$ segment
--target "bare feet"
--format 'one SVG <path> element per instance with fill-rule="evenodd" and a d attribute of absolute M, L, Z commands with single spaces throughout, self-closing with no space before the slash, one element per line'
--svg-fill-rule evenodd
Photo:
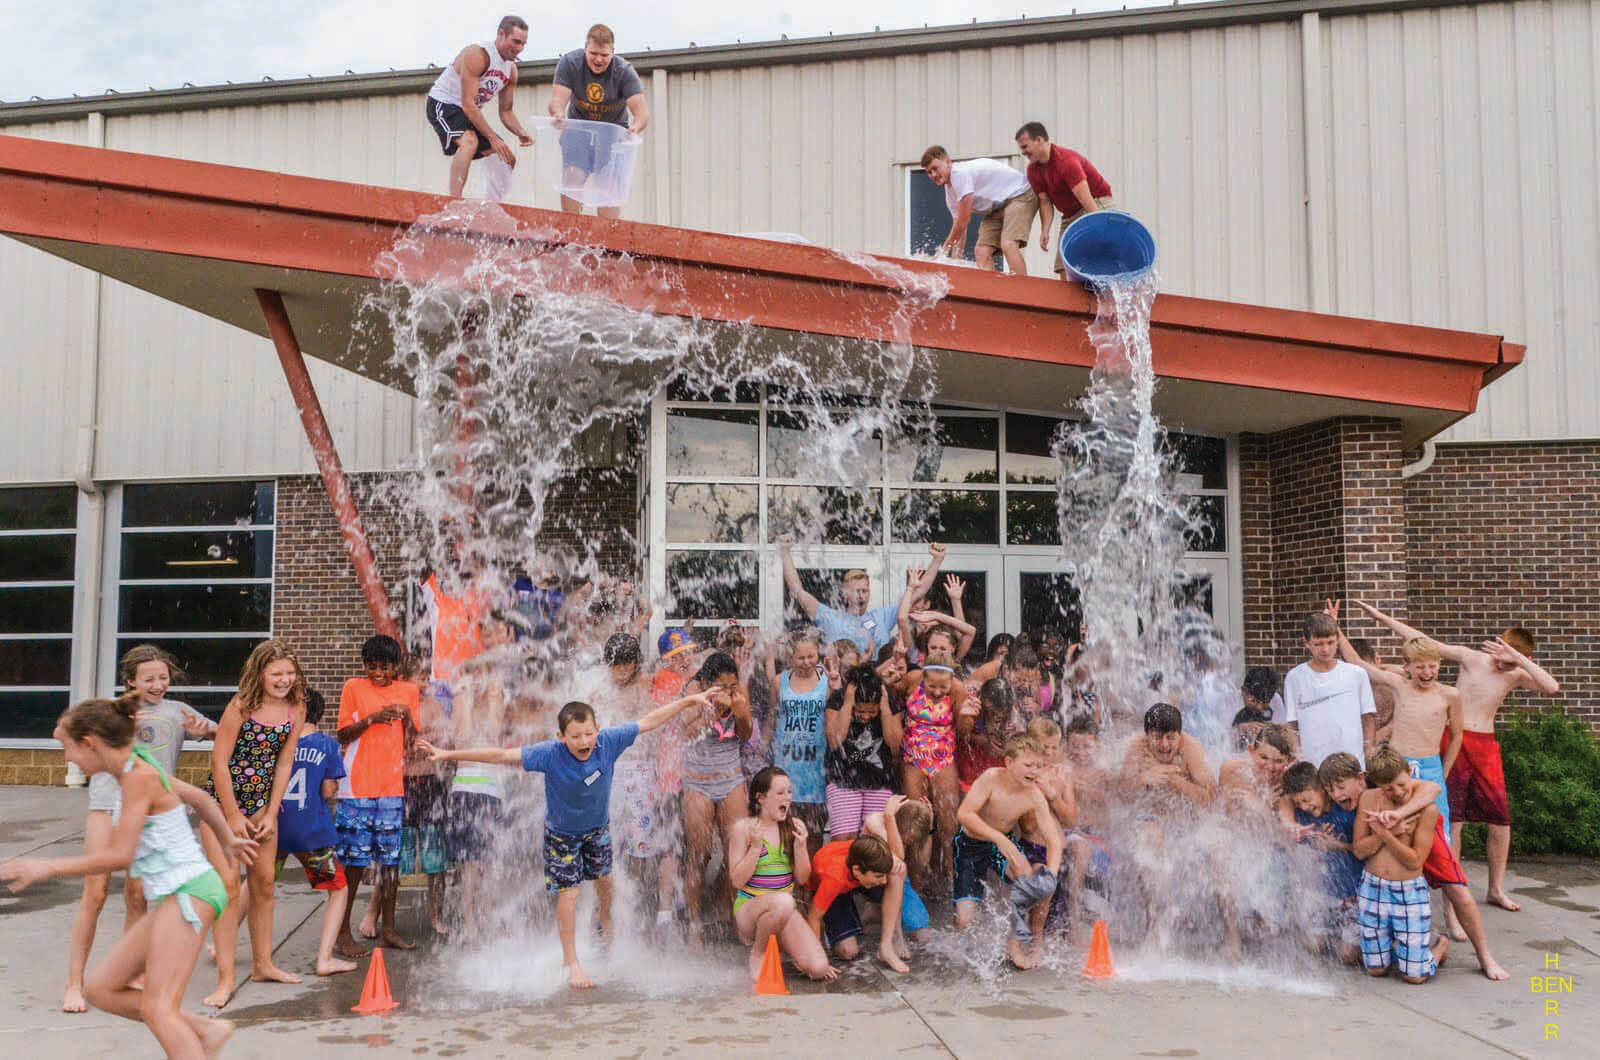
<path fill-rule="evenodd" d="M 878 960 L 892 971 L 901 974 L 908 974 L 910 970 L 909 966 L 893 948 L 881 948 L 878 952 Z"/>
<path fill-rule="evenodd" d="M 214 1058 L 220 1055 L 224 1046 L 234 1032 L 235 1026 L 231 1021 L 218 1019 L 204 1019 L 195 1030 L 207 1058 Z"/>
<path fill-rule="evenodd" d="M 1446 961 L 1451 941 L 1447 936 L 1441 935 L 1435 942 L 1432 947 L 1432 951 L 1434 959 L 1437 965 L 1442 967 Z"/>
<path fill-rule="evenodd" d="M 1489 892 L 1485 898 L 1488 903 L 1513 912 L 1520 911 L 1521 905 L 1513 900 L 1506 893 L 1502 892 Z"/>
<path fill-rule="evenodd" d="M 758 982 L 762 965 L 764 962 L 764 953 L 753 948 L 747 960 L 749 977 L 752 983 Z"/>
<path fill-rule="evenodd" d="M 1013 965 L 1020 970 L 1028 970 L 1034 967 L 1037 963 L 1034 957 L 1024 949 L 1020 941 L 1012 935 L 1007 942 L 1007 954 Z"/>
<path fill-rule="evenodd" d="M 271 964 L 261 967 L 252 967 L 251 982 L 276 982 L 290 984 L 298 984 L 303 981 L 301 976 L 280 968 Z"/>
<path fill-rule="evenodd" d="M 1480 962 L 1484 976 L 1492 981 L 1501 981 L 1509 979 L 1509 973 L 1491 956 L 1486 955 Z"/>
<path fill-rule="evenodd" d="M 87 1011 L 87 1004 L 80 986 L 68 984 L 64 992 L 61 1011 L 68 1013 L 82 1013 Z"/>
<path fill-rule="evenodd" d="M 685 938 L 687 946 L 690 951 L 698 953 L 704 951 L 704 944 L 701 924 L 692 920 L 685 928 Z"/>
<path fill-rule="evenodd" d="M 328 976 L 357 970 L 358 965 L 352 961 L 330 956 L 325 959 L 318 958 L 315 969 L 317 976 Z"/>
<path fill-rule="evenodd" d="M 228 1004 L 234 991 L 234 984 L 232 980 L 222 980 L 214 991 L 203 999 L 203 1004 L 212 1008 L 221 1009 Z"/>
<path fill-rule="evenodd" d="M 378 937 L 376 907 L 370 904 L 367 912 L 360 922 L 358 929 L 362 937 L 370 940 Z"/>
<path fill-rule="evenodd" d="M 430 925 L 431 929 L 436 936 L 442 937 L 448 937 L 450 930 L 449 926 L 442 917 L 430 918 Z"/>
<path fill-rule="evenodd" d="M 415 944 L 411 943 L 400 936 L 392 929 L 386 929 L 381 934 L 379 941 L 382 946 L 402 950 L 410 950 L 415 949 Z"/>
<path fill-rule="evenodd" d="M 370 951 L 356 942 L 353 936 L 348 934 L 341 934 L 335 941 L 334 952 L 341 957 L 358 960 L 366 958 Z"/>
<path fill-rule="evenodd" d="M 594 988 L 596 984 L 584 971 L 579 963 L 575 962 L 566 966 L 568 974 L 569 984 L 573 989 L 589 989 Z"/>
<path fill-rule="evenodd" d="M 809 975 L 807 976 L 815 981 L 820 981 L 831 982 L 837 979 L 841 973 L 840 969 L 830 963 L 825 966 L 825 970 L 821 973 L 816 975 Z"/>

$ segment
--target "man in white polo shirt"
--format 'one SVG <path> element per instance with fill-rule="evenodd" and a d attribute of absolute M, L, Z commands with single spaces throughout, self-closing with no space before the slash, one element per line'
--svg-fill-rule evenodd
<path fill-rule="evenodd" d="M 1038 198 L 1026 176 L 1003 162 L 983 157 L 954 163 L 944 147 L 931 145 L 922 155 L 921 166 L 935 185 L 945 188 L 946 202 L 953 219 L 950 232 L 940 249 L 942 253 L 959 257 L 965 244 L 968 225 L 973 217 L 981 218 L 976 249 L 978 265 L 993 270 L 995 250 L 1000 250 L 1012 275 L 1028 275 L 1021 249 L 1028 241 L 1032 224 L 1038 212 Z"/>

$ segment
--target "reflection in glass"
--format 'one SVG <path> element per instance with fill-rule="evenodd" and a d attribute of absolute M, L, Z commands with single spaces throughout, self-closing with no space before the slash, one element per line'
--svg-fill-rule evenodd
<path fill-rule="evenodd" d="M 50 737 L 60 716 L 70 704 L 68 690 L 55 691 L 22 691 L 0 692 L 0 732 L 9 738 L 24 739 L 45 739 Z"/>
<path fill-rule="evenodd" d="M 73 587 L 66 586 L 47 588 L 0 588 L 0 633 L 62 633 L 71 631 L 73 600 Z M 0 679 L 0 684 L 10 683 Z"/>
<path fill-rule="evenodd" d="M 985 491 L 919 490 L 893 492 L 892 523 L 895 543 L 918 543 L 936 541 L 946 544 L 998 544 L 998 493 Z"/>
<path fill-rule="evenodd" d="M 117 648 L 119 656 L 138 644 L 153 643 L 172 654 L 187 675 L 181 683 L 186 686 L 206 686 L 235 687 L 244 663 L 258 642 L 255 638 L 208 638 L 204 637 L 151 639 L 120 636 Z M 193 703 L 186 694 L 177 698 Z"/>
<path fill-rule="evenodd" d="M 1173 589 L 1174 605 L 1179 608 L 1192 607 L 1196 608 L 1215 618 L 1212 578 L 1209 574 L 1202 573 L 1180 572 L 1175 579 Z"/>
<path fill-rule="evenodd" d="M 668 474 L 716 477 L 754 477 L 758 471 L 758 412 L 676 408 L 667 410 L 666 469 Z"/>
<path fill-rule="evenodd" d="M 273 531 L 243 531 L 205 532 L 187 531 L 171 533 L 128 533 L 122 535 L 122 580 L 159 579 L 208 579 L 264 578 L 272 576 Z"/>
<path fill-rule="evenodd" d="M 846 438 L 841 425 L 853 423 L 837 412 L 820 411 L 813 413 L 768 410 L 767 418 L 767 439 L 766 474 L 773 479 L 826 479 L 832 477 L 842 463 L 848 468 L 863 466 L 870 469 L 868 477 L 877 478 L 881 451 L 879 434 L 875 429 L 868 438 L 864 432 L 858 437 Z M 816 454 L 818 444 L 825 438 L 831 460 L 828 467 L 811 466 L 806 457 L 806 447 Z"/>
<path fill-rule="evenodd" d="M 194 483 L 130 484 L 123 489 L 123 527 L 193 526 L 228 526 L 272 523 L 274 518 L 274 482 L 227 481 Z"/>
<path fill-rule="evenodd" d="M 881 543 L 881 490 L 858 490 L 842 487 L 769 486 L 768 540 L 775 543 L 782 535 L 789 535 L 800 541 L 830 545 L 876 545 Z"/>
<path fill-rule="evenodd" d="M 756 557 L 752 551 L 672 551 L 666 555 L 666 580 L 669 599 L 668 618 L 676 618 L 757 620 L 759 609 Z"/>
<path fill-rule="evenodd" d="M 74 575 L 75 535 L 71 534 L 0 536 L 0 581 L 73 581 Z"/>
<path fill-rule="evenodd" d="M 70 669 L 71 641 L 67 639 L 44 640 L 0 640 L 0 684 L 13 685 L 69 685 L 71 680 Z"/>
<path fill-rule="evenodd" d="M 259 632 L 264 638 L 271 627 L 271 585 L 232 585 L 220 583 L 206 586 L 125 586 L 120 591 L 119 631 L 127 633 L 154 632 Z"/>
<path fill-rule="evenodd" d="M 889 456 L 889 472 L 892 480 L 902 481 L 954 483 L 994 483 L 998 481 L 998 419 L 987 417 L 942 417 L 937 417 L 931 429 L 909 434 L 892 444 Z"/>
<path fill-rule="evenodd" d="M 1226 443 L 1224 439 L 1175 433 L 1167 435 L 1167 445 L 1179 475 L 1179 488 L 1184 489 L 1226 489 L 1227 485 Z"/>
<path fill-rule="evenodd" d="M 1060 545 L 1059 518 L 1056 505 L 1057 495 L 1053 492 L 1023 492 L 1007 490 L 1007 538 L 1010 545 Z"/>
<path fill-rule="evenodd" d="M 725 403 L 757 404 L 760 400 L 760 389 L 759 384 L 745 382 L 738 383 L 731 389 L 725 386 L 714 387 L 709 390 L 699 390 L 683 377 L 678 377 L 669 382 L 665 395 L 669 401 L 693 401 Z"/>
<path fill-rule="evenodd" d="M 0 530 L 43 529 L 73 529 L 76 525 L 76 488 L 71 485 L 61 486 L 12 487 L 0 489 Z"/>
<path fill-rule="evenodd" d="M 1020 633 L 1035 635 L 1051 631 L 1060 632 L 1071 642 L 1077 641 L 1082 620 L 1081 602 L 1069 575 L 1049 572 L 1021 572 L 1018 577 L 1020 621 Z"/>
<path fill-rule="evenodd" d="M 666 485 L 666 522 L 667 540 L 675 542 L 754 543 L 758 536 L 758 489 L 755 485 L 679 483 Z"/>
<path fill-rule="evenodd" d="M 1051 453 L 1056 430 L 1065 422 L 1060 419 L 1008 412 L 1006 420 L 1006 480 L 1010 483 L 1033 484 L 1054 484 L 1061 475 L 1061 463 Z"/>
<path fill-rule="evenodd" d="M 1186 548 L 1192 552 L 1224 552 L 1226 547 L 1225 497 L 1218 495 L 1189 496 L 1185 500 L 1193 514 L 1194 522 L 1186 531 Z"/>

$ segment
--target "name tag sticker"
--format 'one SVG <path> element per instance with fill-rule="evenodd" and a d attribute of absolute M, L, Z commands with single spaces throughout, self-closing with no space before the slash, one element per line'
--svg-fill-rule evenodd
<path fill-rule="evenodd" d="M 586 786 L 592 785 L 600 779 L 603 772 L 597 769 L 585 778 L 584 782 Z"/>

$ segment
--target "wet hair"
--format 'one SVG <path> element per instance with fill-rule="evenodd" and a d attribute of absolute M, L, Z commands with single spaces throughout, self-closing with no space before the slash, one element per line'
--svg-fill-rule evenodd
<path fill-rule="evenodd" d="M 876 664 L 880 666 L 892 660 L 896 653 L 896 648 L 895 643 L 892 639 L 890 642 L 884 645 L 878 650 L 876 658 Z"/>
<path fill-rule="evenodd" d="M 1016 638 L 1010 634 L 1001 632 L 991 637 L 986 647 L 986 659 L 993 659 L 1002 648 L 1009 652 L 1016 648 L 1017 643 Z"/>
<path fill-rule="evenodd" d="M 1332 616 L 1322 612 L 1315 612 L 1307 616 L 1304 621 L 1302 627 L 1304 639 L 1308 641 L 1312 639 L 1332 636 L 1336 636 L 1339 631 L 1337 622 Z"/>
<path fill-rule="evenodd" d="M 1053 720 L 1047 717 L 1040 716 L 1032 719 L 1026 727 L 1026 733 L 1042 743 L 1046 740 L 1061 737 L 1062 731 L 1059 725 Z"/>
<path fill-rule="evenodd" d="M 1155 734 L 1181 733 L 1183 728 L 1181 710 L 1170 703 L 1158 702 L 1149 708 L 1144 716 L 1143 725 L 1146 734 Z"/>
<path fill-rule="evenodd" d="M 786 645 L 791 658 L 795 650 L 802 644 L 808 643 L 815 647 L 820 657 L 822 650 L 822 639 L 819 633 L 813 628 L 809 627 L 790 633 Z"/>
<path fill-rule="evenodd" d="M 903 844 L 908 851 L 919 844 L 931 834 L 933 826 L 933 814 L 928 804 L 918 800 L 907 800 L 895 814 L 895 823 Z"/>
<path fill-rule="evenodd" d="M 69 708 L 61 717 L 58 724 L 73 741 L 80 742 L 92 735 L 109 747 L 120 749 L 131 746 L 134 742 L 135 720 L 139 707 L 138 696 L 130 694 L 116 699 L 97 698 L 85 700 Z"/>
<path fill-rule="evenodd" d="M 986 712 L 1004 710 L 1008 715 L 1014 706 L 1015 696 L 1012 687 L 1005 679 L 996 677 L 986 681 L 979 690 L 980 707 Z"/>
<path fill-rule="evenodd" d="M 1377 661 L 1377 650 L 1369 638 L 1359 637 L 1361 638 L 1348 638 L 1352 648 L 1359 658 L 1369 663 L 1376 665 Z"/>
<path fill-rule="evenodd" d="M 944 147 L 937 145 L 931 145 L 921 154 L 919 165 L 925 170 L 934 161 L 938 159 L 949 160 L 950 156 Z"/>
<path fill-rule="evenodd" d="M 1003 665 L 1004 669 L 1010 670 L 1041 669 L 1040 660 L 1032 648 L 1022 645 L 1009 653 Z"/>
<path fill-rule="evenodd" d="M 1092 716 L 1088 714 L 1081 714 L 1074 717 L 1069 721 L 1065 731 L 1067 736 L 1076 735 L 1089 735 L 1098 736 L 1099 726 Z"/>
<path fill-rule="evenodd" d="M 744 647 L 746 643 L 743 630 L 735 625 L 723 629 L 718 636 L 717 643 L 717 649 L 726 651 Z"/>
<path fill-rule="evenodd" d="M 508 14 L 501 19 L 498 26 L 498 34 L 505 35 L 517 29 L 528 30 L 528 25 L 526 21 L 517 15 Z"/>
<path fill-rule="evenodd" d="M 1406 640 L 1402 647 L 1402 655 L 1406 663 L 1427 662 L 1441 662 L 1442 658 L 1437 643 L 1424 636 L 1419 636 Z"/>
<path fill-rule="evenodd" d="M 893 855 L 886 843 L 875 836 L 859 836 L 851 842 L 846 855 L 846 866 L 859 872 L 868 872 L 887 876 L 893 870 Z"/>
<path fill-rule="evenodd" d="M 776 766 L 766 766 L 757 772 L 748 785 L 747 806 L 750 817 L 759 817 L 761 809 L 760 797 L 768 794 L 774 781 L 780 777 L 788 777 L 787 772 Z M 792 818 L 787 816 L 779 822 L 780 844 L 785 854 L 792 857 L 794 849 L 795 838 Z"/>
<path fill-rule="evenodd" d="M 1503 631 L 1500 638 L 1520 653 L 1526 656 L 1531 656 L 1536 648 L 1536 641 L 1534 637 L 1527 629 L 1520 627 L 1511 627 Z"/>
<path fill-rule="evenodd" d="M 1027 136 L 1032 139 L 1049 139 L 1049 135 L 1043 123 L 1036 121 L 1030 121 L 1023 124 L 1014 135 L 1014 140 Z"/>
<path fill-rule="evenodd" d="M 844 676 L 845 684 L 855 686 L 855 698 L 858 703 L 880 703 L 884 694 L 884 685 L 875 668 L 869 664 L 861 664 L 848 670 Z"/>
<path fill-rule="evenodd" d="M 326 702 L 322 694 L 316 690 L 308 687 L 305 693 L 305 720 L 313 725 L 317 725 L 325 712 Z"/>
<path fill-rule="evenodd" d="M 1356 756 L 1348 752 L 1335 752 L 1325 757 L 1317 768 L 1318 781 L 1326 788 L 1330 788 L 1339 781 L 1360 777 L 1363 772 L 1362 764 Z"/>
<path fill-rule="evenodd" d="M 1269 667 L 1255 667 L 1247 670 L 1242 683 L 1242 690 L 1263 703 L 1269 703 L 1273 696 L 1277 694 L 1282 686 L 1277 671 Z"/>
<path fill-rule="evenodd" d="M 870 577 L 864 569 L 853 568 L 846 571 L 841 579 L 841 583 L 846 585 L 855 581 L 866 581 L 870 583 Z"/>
<path fill-rule="evenodd" d="M 1405 757 L 1395 750 L 1386 741 L 1381 743 L 1367 756 L 1366 771 L 1370 783 L 1377 786 L 1389 784 L 1403 774 L 1409 775 L 1409 765 Z"/>
<path fill-rule="evenodd" d="M 1004 756 L 1008 761 L 1029 754 L 1039 756 L 1043 756 L 1043 749 L 1037 738 L 1025 731 L 1012 733 L 1006 740 Z"/>
<path fill-rule="evenodd" d="M 719 676 L 730 674 L 737 676 L 739 671 L 738 665 L 731 655 L 719 651 L 711 654 L 706 658 L 693 678 L 703 688 L 709 688 Z"/>
<path fill-rule="evenodd" d="M 586 35 L 586 43 L 591 42 L 604 47 L 614 47 L 615 39 L 613 31 L 606 25 L 597 23 L 590 27 Z"/>
<path fill-rule="evenodd" d="M 627 633 L 619 632 L 608 638 L 604 646 L 604 659 L 608 666 L 630 665 L 639 666 L 642 660 L 641 648 L 636 637 Z"/>
<path fill-rule="evenodd" d="M 1293 759 L 1295 755 L 1293 744 L 1285 727 L 1277 724 L 1266 724 L 1261 729 L 1254 743 L 1258 745 L 1263 743 L 1275 749 L 1289 759 Z"/>
<path fill-rule="evenodd" d="M 864 654 L 860 646 L 854 640 L 844 638 L 835 641 L 831 644 L 830 648 L 835 657 L 842 659 L 852 653 L 858 657 Z"/>
<path fill-rule="evenodd" d="M 930 653 L 921 661 L 924 669 L 930 666 L 942 666 L 950 669 L 953 675 L 955 660 L 951 654 L 943 651 L 935 651 Z"/>
<path fill-rule="evenodd" d="M 284 640 L 275 638 L 262 642 L 252 651 L 241 671 L 236 695 L 233 701 L 239 706 L 242 715 L 249 717 L 261 704 L 267 695 L 263 679 L 264 672 L 272 663 L 285 660 L 294 664 L 296 679 L 286 698 L 292 706 L 304 706 L 306 686 L 303 668 L 294 652 Z"/>
<path fill-rule="evenodd" d="M 575 700 L 565 703 L 557 714 L 557 722 L 558 732 L 564 734 L 569 725 L 576 723 L 595 722 L 596 716 L 593 707 L 584 702 Z"/>
<path fill-rule="evenodd" d="M 1281 783 L 1284 795 L 1290 797 L 1308 790 L 1320 789 L 1320 780 L 1317 767 L 1309 762 L 1295 762 L 1285 770 Z"/>
<path fill-rule="evenodd" d="M 923 650 L 927 651 L 933 637 L 940 635 L 946 636 L 950 642 L 950 652 L 953 656 L 960 643 L 960 635 L 951 627 L 942 623 L 936 623 L 918 635 L 917 640 Z"/>
<path fill-rule="evenodd" d="M 181 683 L 187 676 L 171 654 L 153 644 L 141 644 L 130 649 L 124 654 L 119 662 L 119 675 L 123 684 L 131 687 L 136 677 L 139 666 L 151 662 L 160 662 L 167 666 L 171 683 Z"/>
<path fill-rule="evenodd" d="M 366 639 L 361 648 L 361 661 L 365 666 L 384 665 L 399 666 L 404 657 L 404 648 L 395 638 L 379 634 Z"/>

